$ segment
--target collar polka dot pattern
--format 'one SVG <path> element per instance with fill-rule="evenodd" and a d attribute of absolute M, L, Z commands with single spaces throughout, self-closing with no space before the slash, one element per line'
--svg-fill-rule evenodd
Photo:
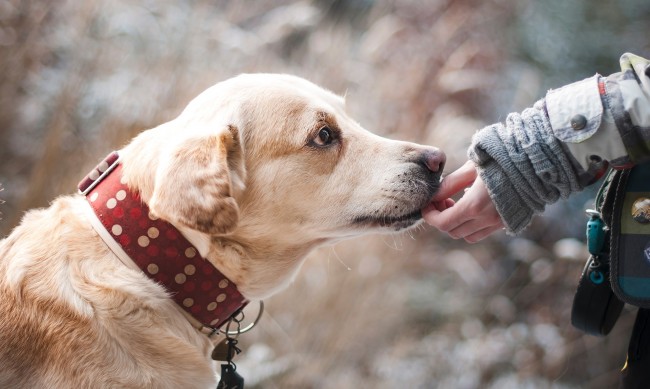
<path fill-rule="evenodd" d="M 195 248 L 182 235 L 175 227 L 151 214 L 146 204 L 141 201 L 137 193 L 132 193 L 121 180 L 121 165 L 117 165 L 114 170 L 107 174 L 86 196 L 97 217 L 111 236 L 148 277 L 164 286 L 174 301 L 205 326 L 217 328 L 224 324 L 230 317 L 247 303 L 234 284 L 208 261 L 200 256 Z"/>

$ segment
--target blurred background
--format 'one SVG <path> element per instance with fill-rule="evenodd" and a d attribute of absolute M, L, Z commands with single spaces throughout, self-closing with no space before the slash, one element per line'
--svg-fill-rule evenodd
<path fill-rule="evenodd" d="M 383 136 L 439 146 L 448 153 L 448 172 L 462 165 L 471 135 L 482 126 L 504 119 L 509 112 L 526 108 L 551 89 L 599 73 L 606 75 L 619 70 L 618 57 L 627 50 L 649 58 L 650 3 L 646 0 L 593 1 L 437 0 L 174 1 L 170 0 L 77 1 L 69 0 L 0 0 L 0 166 L 1 204 L 0 237 L 8 234 L 28 208 L 46 206 L 56 195 L 74 193 L 77 181 L 100 159 L 139 132 L 176 117 L 191 98 L 214 83 L 243 72 L 281 72 L 300 75 L 340 94 L 347 94 L 348 112 L 367 128 Z M 428 227 L 395 236 L 371 236 L 319 249 L 311 255 L 292 287 L 268 300 L 261 326 L 241 339 L 244 353 L 235 361 L 251 388 L 607 388 L 615 386 L 624 360 L 635 311 L 627 307 L 613 331 L 606 339 L 583 335 L 570 326 L 571 300 L 586 257 L 583 209 L 596 192 L 592 189 L 553 206 L 520 237 L 495 236 L 475 246 L 452 240 Z"/>

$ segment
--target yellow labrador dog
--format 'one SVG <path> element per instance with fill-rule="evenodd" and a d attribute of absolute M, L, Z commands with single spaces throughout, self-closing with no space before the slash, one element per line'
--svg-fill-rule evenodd
<path fill-rule="evenodd" d="M 438 186 L 445 157 L 438 149 L 379 137 L 367 131 L 346 114 L 343 99 L 303 79 L 286 75 L 259 74 L 238 76 L 213 86 L 194 99 L 176 119 L 144 132 L 93 171 L 82 194 L 57 198 L 49 208 L 30 211 L 8 237 L 0 242 L 0 388 L 93 388 L 114 387 L 145 388 L 207 388 L 217 386 L 216 364 L 210 357 L 214 342 L 207 330 L 220 326 L 245 303 L 266 298 L 289 284 L 309 251 L 322 244 L 367 233 L 399 231 L 420 223 L 420 209 L 427 205 Z"/>

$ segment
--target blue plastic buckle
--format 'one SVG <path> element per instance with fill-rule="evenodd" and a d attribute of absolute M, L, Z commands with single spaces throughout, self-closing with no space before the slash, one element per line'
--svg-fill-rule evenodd
<path fill-rule="evenodd" d="M 601 214 L 595 210 L 589 209 L 585 211 L 590 218 L 587 222 L 586 232 L 588 249 L 590 253 L 595 256 L 600 255 L 605 244 L 606 226 L 601 217 Z"/>

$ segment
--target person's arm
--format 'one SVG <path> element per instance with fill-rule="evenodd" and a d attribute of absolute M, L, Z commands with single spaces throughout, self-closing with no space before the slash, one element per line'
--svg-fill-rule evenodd
<path fill-rule="evenodd" d="M 594 180 L 602 172 L 603 160 L 615 167 L 625 167 L 650 157 L 650 62 L 634 55 L 626 54 L 621 57 L 622 72 L 604 78 L 599 75 L 549 92 L 545 98 L 523 112 L 509 115 L 505 123 L 489 126 L 475 134 L 468 155 L 475 165 L 479 176 L 475 179 L 469 179 L 472 166 L 466 165 L 443 180 L 442 188 L 423 213 L 425 221 L 455 237 L 473 241 L 481 239 L 503 226 L 512 234 L 519 233 L 528 226 L 534 214 L 543 212 L 544 206 L 583 188 Z M 449 207 L 435 207 L 442 200 L 471 183 L 471 187 L 457 203 Z M 495 212 L 501 219 L 494 221 Z"/>
<path fill-rule="evenodd" d="M 605 78 L 598 75 L 562 88 L 549 91 L 546 97 L 546 104 L 551 126 L 556 137 L 566 144 L 569 151 L 585 170 L 588 170 L 595 156 L 607 161 L 615 168 L 629 167 L 650 157 L 650 61 L 635 55 L 627 53 L 621 57 L 620 62 L 622 71 L 611 75 Z M 582 118 L 586 119 L 584 128 L 580 125 Z"/>

